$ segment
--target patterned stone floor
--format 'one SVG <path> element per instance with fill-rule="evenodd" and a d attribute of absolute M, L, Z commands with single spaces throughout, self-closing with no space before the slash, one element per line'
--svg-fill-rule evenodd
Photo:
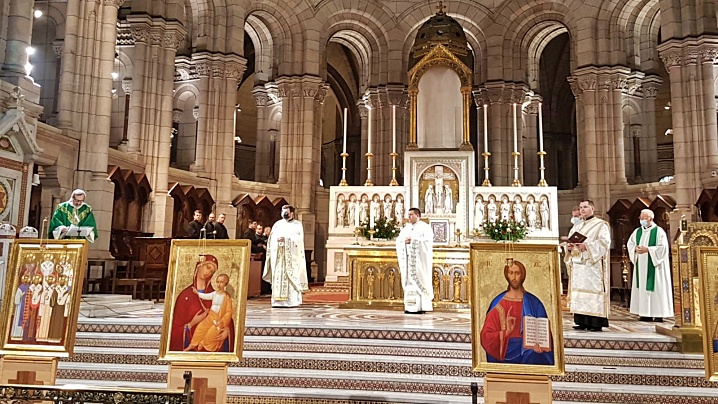
<path fill-rule="evenodd" d="M 313 304 L 291 309 L 273 309 L 264 301 L 249 301 L 243 361 L 229 366 L 229 403 L 351 403 L 389 402 L 404 403 L 471 403 L 469 384 L 477 381 L 483 394 L 482 374 L 471 371 L 470 313 L 435 313 L 414 316 L 395 311 L 342 309 L 336 304 Z M 705 381 L 702 355 L 679 354 L 674 339 L 655 332 L 656 324 L 642 322 L 619 307 L 615 307 L 610 318 L 611 326 L 602 333 L 572 330 L 571 316 L 565 313 L 563 323 L 566 352 L 566 375 L 553 377 L 555 402 L 688 404 L 718 403 L 718 385 Z M 113 318 L 81 318 L 75 356 L 59 365 L 61 382 L 74 383 L 79 379 L 96 380 L 92 383 L 161 386 L 165 384 L 167 365 L 156 360 L 163 309 L 158 307 Z M 672 327 L 671 321 L 657 326 Z"/>

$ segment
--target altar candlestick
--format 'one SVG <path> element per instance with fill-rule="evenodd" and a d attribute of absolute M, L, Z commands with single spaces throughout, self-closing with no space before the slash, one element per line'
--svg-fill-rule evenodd
<path fill-rule="evenodd" d="M 372 141 L 371 138 L 372 128 L 372 124 L 371 107 L 367 106 L 368 117 L 367 118 L 368 122 L 367 123 L 367 143 L 368 141 L 367 148 L 367 153 L 370 154 L 371 152 L 371 145 Z"/>
<path fill-rule="evenodd" d="M 344 114 L 343 121 L 344 119 L 343 126 L 343 153 L 346 153 L 347 141 L 347 136 L 348 116 L 348 109 L 344 107 Z"/>
<path fill-rule="evenodd" d="M 484 120 L 483 125 L 484 123 L 484 152 L 488 152 L 488 138 L 487 134 L 488 134 L 487 114 L 488 104 L 484 104 L 483 108 Z"/>
<path fill-rule="evenodd" d="M 539 102 L 538 107 L 538 119 L 539 141 L 539 151 L 544 151 L 543 138 L 543 134 L 542 113 L 542 104 L 543 103 Z"/>
<path fill-rule="evenodd" d="M 392 105 L 392 153 L 396 153 L 396 105 Z"/>
<path fill-rule="evenodd" d="M 517 119 L 517 103 L 513 103 L 513 120 L 514 132 L 513 134 L 514 152 L 518 152 L 518 145 L 517 140 L 518 136 Z"/>

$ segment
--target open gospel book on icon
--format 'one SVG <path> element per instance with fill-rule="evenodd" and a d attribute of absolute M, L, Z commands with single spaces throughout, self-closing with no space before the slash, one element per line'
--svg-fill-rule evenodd
<path fill-rule="evenodd" d="M 94 228 L 90 226 L 83 226 L 79 227 L 74 225 L 70 225 L 70 226 L 65 232 L 61 234 L 60 238 L 75 237 L 80 237 L 87 238 L 94 230 Z"/>
<path fill-rule="evenodd" d="M 523 321 L 523 345 L 524 349 L 533 349 L 538 344 L 540 348 L 551 349 L 549 320 L 546 318 L 539 318 L 528 316 L 524 316 Z"/>
<path fill-rule="evenodd" d="M 578 232 L 574 232 L 567 240 L 568 243 L 573 243 L 571 244 L 578 243 L 583 243 L 587 238 L 588 237 Z"/>

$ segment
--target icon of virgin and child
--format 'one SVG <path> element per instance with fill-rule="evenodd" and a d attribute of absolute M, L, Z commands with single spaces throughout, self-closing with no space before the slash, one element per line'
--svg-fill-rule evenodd
<path fill-rule="evenodd" d="M 504 270 L 504 276 L 508 284 L 507 289 L 495 297 L 491 302 L 480 334 L 481 344 L 486 353 L 488 363 L 496 363 L 544 365 L 554 365 L 554 355 L 549 320 L 544 306 L 538 297 L 526 291 L 523 286 L 526 279 L 526 268 L 522 262 L 508 258 Z"/>
<path fill-rule="evenodd" d="M 174 313 L 172 319 L 169 351 L 178 351 L 233 352 L 235 331 L 232 317 L 233 309 L 233 298 L 227 290 L 230 280 L 229 275 L 223 272 L 214 277 L 219 268 L 219 263 L 216 257 L 212 255 L 202 255 L 195 266 L 193 283 L 184 288 L 179 294 L 175 301 Z"/>

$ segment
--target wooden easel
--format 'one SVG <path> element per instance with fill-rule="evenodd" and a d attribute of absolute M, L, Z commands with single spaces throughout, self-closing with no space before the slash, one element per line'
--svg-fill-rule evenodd
<path fill-rule="evenodd" d="M 226 402 L 227 391 L 228 363 L 202 362 L 172 362 L 169 367 L 168 378 L 168 389 L 184 389 L 185 382 L 183 376 L 186 371 L 192 372 L 192 383 L 191 387 L 194 392 L 194 404 L 222 404 Z"/>
<path fill-rule="evenodd" d="M 485 378 L 484 387 L 484 404 L 552 404 L 552 387 L 551 380 L 546 376 L 495 374 L 488 373 Z"/>
<path fill-rule="evenodd" d="M 17 355 L 8 355 L 0 359 L 0 383 L 4 384 L 23 385 L 42 385 L 46 386 L 55 385 L 58 363 L 58 359 L 53 357 L 21 356 Z"/>

